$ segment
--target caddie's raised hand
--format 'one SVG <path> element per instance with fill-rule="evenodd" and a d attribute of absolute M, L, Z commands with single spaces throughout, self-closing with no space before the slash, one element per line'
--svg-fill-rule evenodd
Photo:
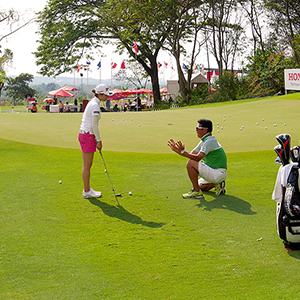
<path fill-rule="evenodd" d="M 170 150 L 176 151 L 174 150 L 176 146 L 174 141 L 175 140 L 171 139 L 169 140 L 167 145 L 172 149 Z"/>
<path fill-rule="evenodd" d="M 175 145 L 176 145 L 176 147 L 179 151 L 180 152 L 185 149 L 185 145 L 184 144 L 183 145 L 181 141 L 177 141 Z"/>

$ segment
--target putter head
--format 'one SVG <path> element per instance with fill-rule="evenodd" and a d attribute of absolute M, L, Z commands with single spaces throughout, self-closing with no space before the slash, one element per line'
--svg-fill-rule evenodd
<path fill-rule="evenodd" d="M 281 134 L 276 136 L 277 141 L 280 143 L 281 149 L 280 151 L 275 150 L 276 146 L 274 149 L 279 156 L 282 162 L 283 167 L 284 166 L 288 164 L 289 164 L 290 156 L 290 144 L 291 138 L 289 134 Z"/>

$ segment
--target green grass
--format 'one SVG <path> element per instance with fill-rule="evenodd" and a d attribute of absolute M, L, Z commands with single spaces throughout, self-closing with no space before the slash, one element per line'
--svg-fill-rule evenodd
<path fill-rule="evenodd" d="M 298 125 L 294 124 L 298 120 L 299 112 L 299 101 L 296 101 L 300 94 L 292 94 L 295 100 L 282 98 L 287 97 L 291 98 L 291 95 L 252 101 L 236 101 L 211 107 L 210 105 L 192 108 L 150 112 L 108 113 L 103 113 L 100 123 L 100 131 L 105 151 L 110 151 L 150 153 L 170 153 L 170 149 L 166 145 L 169 138 L 183 141 L 188 149 L 193 149 L 197 140 L 195 129 L 198 120 L 203 117 L 212 119 L 214 123 L 214 133 L 227 152 L 238 152 L 264 150 L 271 150 L 276 144 L 275 135 L 287 132 L 291 134 L 293 143 L 298 144 L 299 139 L 298 132 Z M 49 114 L 39 113 L 35 114 L 19 113 L 15 114 L 9 113 L 1 114 L 0 138 L 33 144 L 80 149 L 77 139 L 79 127 L 81 122 L 82 114 Z M 243 125 L 244 129 L 240 130 Z M 219 130 L 217 127 L 219 122 Z"/>
<path fill-rule="evenodd" d="M 115 190 L 124 196 L 118 199 L 121 205 L 117 206 L 99 154 L 95 157 L 91 179 L 92 187 L 103 192 L 101 200 L 86 200 L 81 198 L 82 189 L 81 170 L 82 163 L 81 154 L 76 140 L 81 114 L 36 114 L 0 114 L 1 193 L 0 236 L 0 299 L 296 299 L 298 290 L 298 262 L 300 255 L 298 251 L 286 252 L 276 232 L 275 213 L 275 203 L 271 199 L 278 166 L 274 163 L 275 153 L 272 149 L 276 144 L 275 135 L 284 131 L 292 134 L 292 142 L 297 139 L 298 107 L 288 100 L 271 99 L 225 106 L 185 109 L 138 114 L 139 120 L 122 121 L 122 117 L 135 117 L 137 113 L 123 114 L 103 114 L 100 122 L 105 148 L 103 153 Z M 227 143 L 229 169 L 225 196 L 215 197 L 214 192 L 206 192 L 203 200 L 184 200 L 180 195 L 191 188 L 185 169 L 185 159 L 170 152 L 165 142 L 170 137 L 186 140 L 189 149 L 198 142 L 193 131 L 199 117 L 213 117 L 221 120 L 226 115 L 226 126 L 217 137 L 222 143 Z M 286 127 L 273 127 L 264 132 L 255 127 L 234 132 L 233 125 L 242 120 L 250 125 L 263 115 L 271 125 L 277 113 L 292 105 Z M 248 149 L 240 152 L 239 145 L 251 138 Z"/>

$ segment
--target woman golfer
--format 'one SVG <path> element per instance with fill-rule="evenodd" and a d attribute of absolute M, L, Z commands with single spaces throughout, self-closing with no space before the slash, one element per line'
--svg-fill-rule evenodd
<path fill-rule="evenodd" d="M 100 101 L 106 101 L 109 95 L 110 96 L 114 94 L 110 91 L 106 84 L 100 84 L 92 90 L 94 96 L 87 105 L 83 114 L 81 126 L 79 132 L 78 140 L 79 140 L 81 146 L 83 159 L 82 177 L 83 179 L 84 188 L 82 198 L 98 198 L 102 196 L 102 193 L 94 191 L 90 186 L 90 171 L 93 161 L 94 154 L 98 149 L 101 153 L 102 147 L 102 141 L 99 133 L 98 124 L 101 117 L 100 108 Z"/>

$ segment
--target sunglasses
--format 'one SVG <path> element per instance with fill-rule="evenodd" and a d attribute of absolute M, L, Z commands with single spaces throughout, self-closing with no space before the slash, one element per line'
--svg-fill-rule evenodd
<path fill-rule="evenodd" d="M 196 130 L 196 131 L 200 130 L 209 129 L 206 127 L 198 127 L 197 125 Z"/>

